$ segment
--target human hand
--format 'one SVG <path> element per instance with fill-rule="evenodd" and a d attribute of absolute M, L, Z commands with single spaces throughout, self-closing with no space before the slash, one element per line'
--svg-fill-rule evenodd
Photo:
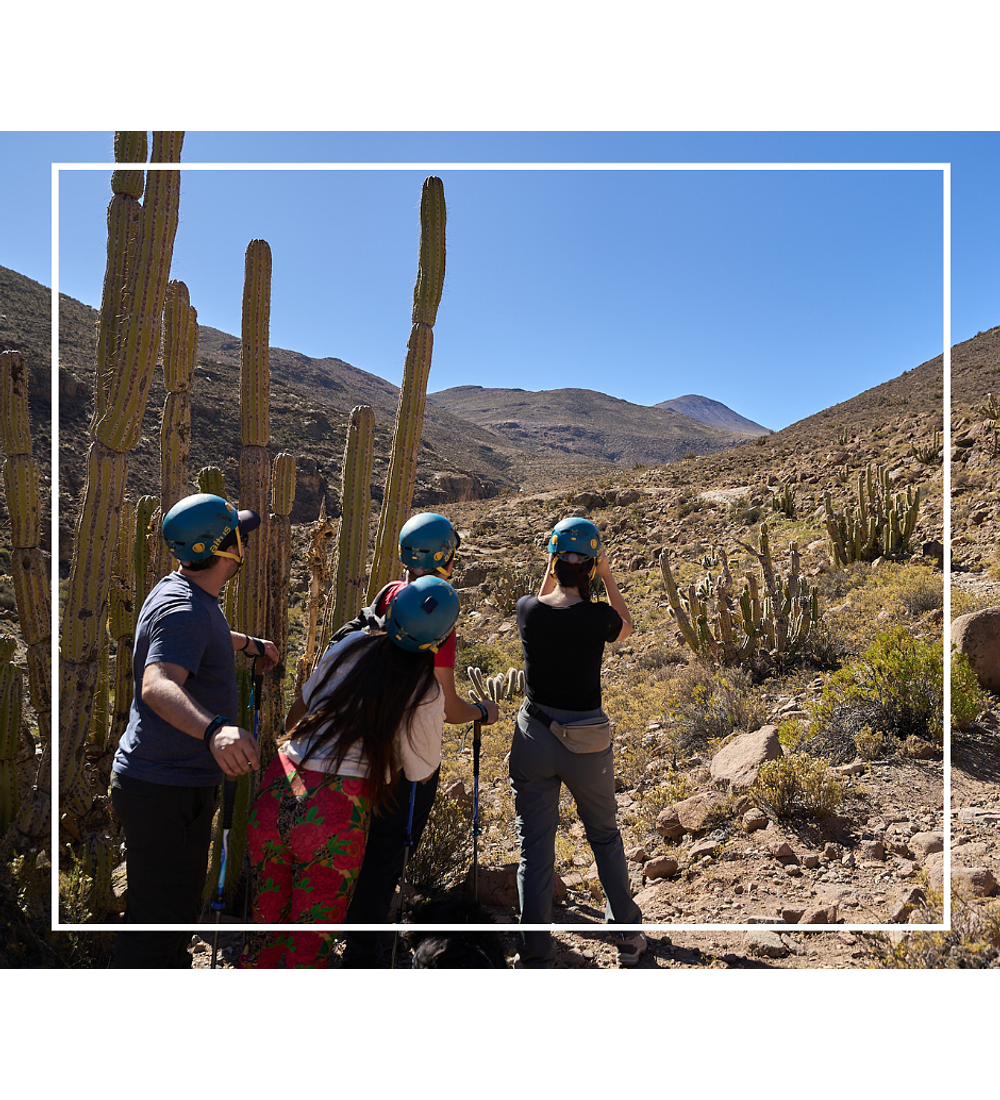
<path fill-rule="evenodd" d="M 279 663 L 280 657 L 280 651 L 273 641 L 264 639 L 264 652 L 261 656 L 264 671 L 268 671 L 274 668 Z"/>
<path fill-rule="evenodd" d="M 251 733 L 237 726 L 226 725 L 218 728 L 210 739 L 209 747 L 213 757 L 227 776 L 235 778 L 248 773 L 252 770 L 259 770 L 259 757 L 256 743 Z"/>

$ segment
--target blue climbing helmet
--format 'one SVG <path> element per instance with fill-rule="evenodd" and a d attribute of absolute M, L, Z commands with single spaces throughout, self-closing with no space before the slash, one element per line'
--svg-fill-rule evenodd
<path fill-rule="evenodd" d="M 241 535 L 246 535 L 260 525 L 260 516 L 252 510 L 239 511 L 223 498 L 212 494 L 201 493 L 185 497 L 174 505 L 163 518 L 161 527 L 164 540 L 171 554 L 181 562 L 202 562 L 213 555 L 241 561 L 243 557 Z M 228 536 L 235 531 L 237 554 L 219 549 Z"/>
<path fill-rule="evenodd" d="M 419 574 L 443 573 L 452 560 L 460 542 L 460 538 L 448 519 L 436 513 L 424 512 L 412 517 L 401 529 L 399 537 L 399 558 L 406 568 Z"/>
<path fill-rule="evenodd" d="M 411 652 L 436 651 L 453 630 L 459 611 L 459 597 L 453 588 L 443 579 L 432 576 L 421 576 L 399 590 L 391 602 L 385 619 L 385 628 L 391 640 L 400 647 Z"/>
<path fill-rule="evenodd" d="M 569 517 L 556 524 L 550 536 L 548 547 L 548 552 L 563 560 L 574 564 L 590 559 L 597 559 L 601 553 L 601 542 L 599 530 L 592 522 L 581 517 Z"/>

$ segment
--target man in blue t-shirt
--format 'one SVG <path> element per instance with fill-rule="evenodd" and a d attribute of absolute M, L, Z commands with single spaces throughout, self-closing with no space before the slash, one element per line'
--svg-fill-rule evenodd
<path fill-rule="evenodd" d="M 238 705 L 234 652 L 260 657 L 263 671 L 275 667 L 280 656 L 274 642 L 231 631 L 218 602 L 223 586 L 239 572 L 244 560 L 243 539 L 260 524 L 260 517 L 250 509 L 238 512 L 230 503 L 212 494 L 198 494 L 180 500 L 162 519 L 164 541 L 181 566 L 158 582 L 145 600 L 137 624 L 133 661 L 134 690 L 129 722 L 112 762 L 111 801 L 125 832 L 128 889 L 123 924 L 188 924 L 188 929 L 176 932 L 131 932 L 117 937 L 112 968 L 189 968 L 190 926 L 197 922 L 205 883 L 218 785 L 224 777 L 235 778 L 260 766 L 254 736 L 232 719 Z"/>

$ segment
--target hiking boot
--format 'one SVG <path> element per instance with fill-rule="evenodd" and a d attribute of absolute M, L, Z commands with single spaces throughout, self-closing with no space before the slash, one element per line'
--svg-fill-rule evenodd
<path fill-rule="evenodd" d="M 618 933 L 615 938 L 619 967 L 631 967 L 637 964 L 642 953 L 646 950 L 647 942 L 645 935 L 641 933 Z"/>

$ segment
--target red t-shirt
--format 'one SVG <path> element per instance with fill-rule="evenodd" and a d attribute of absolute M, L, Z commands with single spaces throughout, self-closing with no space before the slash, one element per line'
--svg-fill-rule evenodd
<path fill-rule="evenodd" d="M 434 666 L 454 669 L 457 653 L 457 637 L 454 628 L 434 655 Z M 383 614 L 391 601 L 400 589 L 406 586 L 407 581 L 401 580 L 391 584 L 376 610 L 379 614 Z"/>

